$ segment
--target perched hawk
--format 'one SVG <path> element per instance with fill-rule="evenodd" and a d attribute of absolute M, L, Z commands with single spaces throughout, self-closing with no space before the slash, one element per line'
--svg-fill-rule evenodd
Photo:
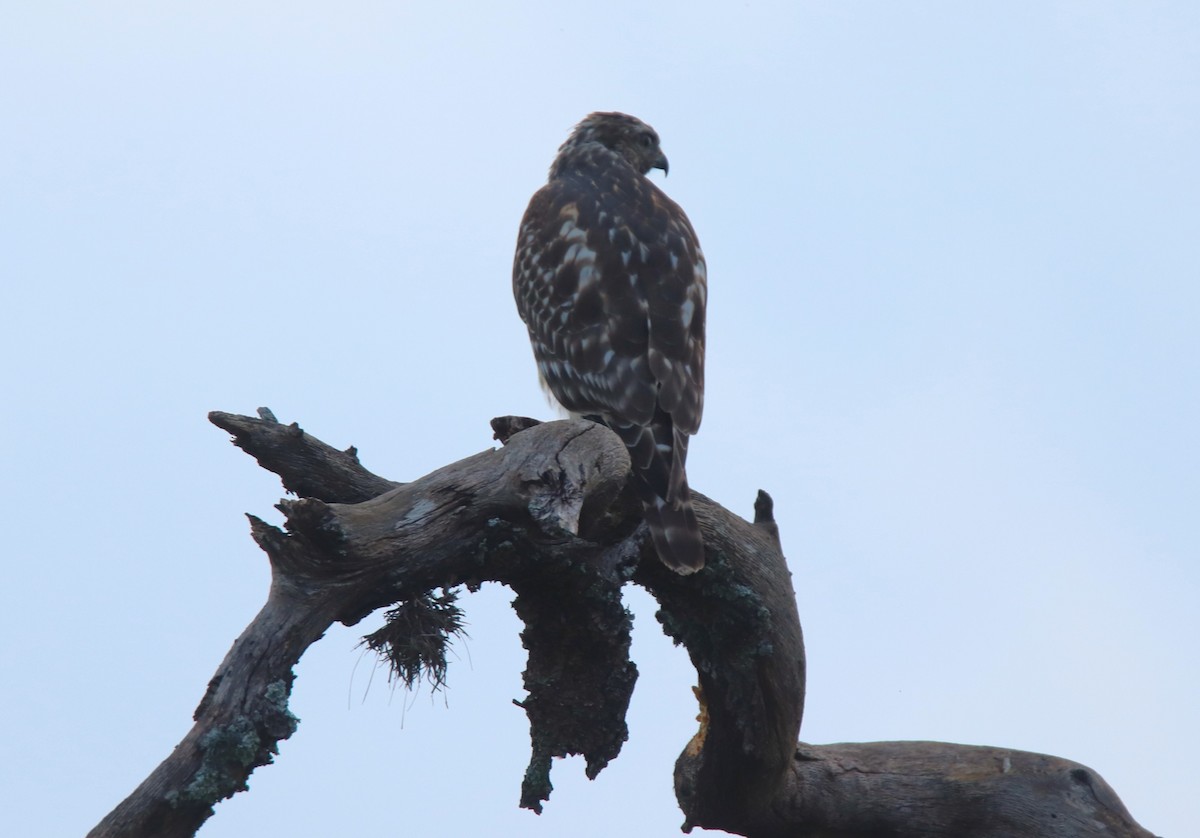
<path fill-rule="evenodd" d="M 683 575 L 704 567 L 704 549 L 685 474 L 688 438 L 700 428 L 703 400 L 706 289 L 706 266 L 694 231 L 683 210 L 645 176 L 652 168 L 669 169 L 655 130 L 638 119 L 621 113 L 592 113 L 576 126 L 551 165 L 548 183 L 533 195 L 520 227 L 514 263 L 514 293 L 520 316 L 527 326 L 542 383 L 570 414 L 600 422 L 615 430 L 627 447 L 652 540 L 663 563 Z"/>

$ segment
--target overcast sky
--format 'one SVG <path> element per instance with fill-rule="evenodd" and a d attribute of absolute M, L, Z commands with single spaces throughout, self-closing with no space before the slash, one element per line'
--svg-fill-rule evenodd
<path fill-rule="evenodd" d="M 205 421 L 206 411 L 271 409 L 393 479 L 408 480 L 489 446 L 493 415 L 550 416 L 511 296 L 510 261 L 520 214 L 572 124 L 592 110 L 626 110 L 656 127 L 672 165 L 663 186 L 689 213 L 709 260 L 708 412 L 688 458 L 692 486 L 746 516 L 760 486 L 774 495 L 810 655 L 805 741 L 930 739 L 1028 749 L 1075 759 L 1103 774 L 1145 828 L 1175 838 L 1194 831 L 1200 624 L 1200 4 L 1187 2 L 365 3 L 38 3 L 0 5 L 0 504 L 5 511 L 0 748 L 9 766 L 0 800 L 10 835 L 81 836 L 143 779 L 186 732 L 209 677 L 266 595 L 268 563 L 249 537 L 245 511 L 276 521 L 280 485 Z M 447 696 L 397 692 L 355 642 L 380 619 L 332 631 L 300 663 L 291 708 L 303 721 L 277 761 L 253 774 L 250 791 L 222 804 L 200 835 L 673 835 L 682 819 L 672 794 L 671 765 L 694 729 L 693 670 L 657 629 L 650 598 L 631 589 L 639 679 L 625 752 L 591 784 L 577 759 L 554 765 L 555 792 L 541 818 L 516 807 L 528 746 L 520 680 L 523 658 L 507 591 L 494 586 L 464 600 L 471 639 L 457 648 Z"/>

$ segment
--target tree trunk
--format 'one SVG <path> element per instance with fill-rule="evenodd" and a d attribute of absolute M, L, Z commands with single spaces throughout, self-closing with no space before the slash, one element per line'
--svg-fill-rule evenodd
<path fill-rule="evenodd" d="M 505 447 L 476 454 L 404 485 L 388 481 L 361 468 L 353 449 L 342 453 L 261 411 L 262 419 L 213 412 L 209 417 L 300 498 L 281 502 L 286 532 L 251 517 L 252 535 L 271 561 L 272 583 L 267 602 L 221 663 L 196 711 L 194 728 L 148 778 L 92 831 L 90 836 L 191 836 L 212 813 L 214 804 L 243 790 L 254 767 L 269 763 L 297 724 L 287 708 L 295 663 L 335 620 L 351 626 L 376 609 L 392 606 L 385 627 L 366 639 L 407 683 L 444 674 L 446 643 L 458 625 L 453 589 L 497 580 L 513 588 L 529 659 L 525 677 L 533 754 L 522 786 L 522 805 L 538 811 L 549 796 L 551 757 L 582 753 L 592 778 L 617 756 L 627 734 L 624 717 L 637 673 L 628 657 L 630 624 L 621 601 L 621 587 L 631 580 L 657 597 L 664 630 L 687 649 L 698 674 L 702 725 L 676 762 L 675 789 L 688 828 L 699 826 L 745 835 L 838 838 L 1093 836 L 1149 838 L 1098 774 L 1067 760 L 1023 752 L 931 742 L 891 742 L 813 746 L 797 742 L 804 701 L 805 658 L 799 618 L 768 495 L 760 492 L 752 524 L 695 492 L 695 505 L 705 539 L 707 568 L 691 577 L 679 577 L 658 562 L 627 484 L 629 465 L 623 446 L 608 429 L 584 421 L 539 423 L 511 416 L 492 422 Z"/>

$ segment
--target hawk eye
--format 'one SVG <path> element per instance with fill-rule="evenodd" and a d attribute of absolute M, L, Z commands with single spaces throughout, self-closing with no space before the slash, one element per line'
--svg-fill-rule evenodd
<path fill-rule="evenodd" d="M 641 145 L 646 148 L 652 147 L 653 143 L 653 138 L 647 134 L 643 134 L 640 138 Z"/>

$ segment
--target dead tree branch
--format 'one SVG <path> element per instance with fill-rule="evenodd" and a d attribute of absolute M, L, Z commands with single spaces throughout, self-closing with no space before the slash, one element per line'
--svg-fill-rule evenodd
<path fill-rule="evenodd" d="M 628 658 L 630 622 L 620 591 L 631 580 L 657 597 L 664 631 L 686 647 L 697 670 L 703 722 L 676 764 L 676 791 L 688 827 L 703 826 L 749 836 L 1007 838 L 1011 836 L 1150 838 L 1096 773 L 1062 759 L 1013 751 L 925 742 L 796 745 L 804 701 L 804 649 L 795 599 L 768 496 L 759 494 L 752 524 L 698 494 L 694 503 L 704 533 L 708 567 L 692 577 L 678 577 L 658 563 L 640 525 L 639 506 L 626 489 L 628 458 L 614 434 L 591 423 L 498 419 L 492 424 L 505 447 L 477 454 L 402 485 L 363 469 L 353 449 L 343 453 L 262 411 L 260 419 L 213 412 L 211 420 L 300 498 L 279 503 L 286 520 L 283 531 L 251 516 L 251 532 L 272 563 L 272 583 L 267 602 L 222 661 L 194 715 L 195 725 L 170 755 L 89 834 L 94 838 L 194 835 L 218 802 L 243 789 L 254 768 L 269 763 L 297 724 L 287 707 L 298 659 L 335 621 L 351 626 L 376 609 L 393 606 L 388 625 L 366 641 L 391 660 L 403 679 L 438 674 L 444 643 L 413 644 L 410 625 L 452 634 L 458 624 L 451 590 L 497 580 L 513 588 L 529 659 L 525 677 L 533 753 L 522 787 L 521 804 L 538 811 L 549 795 L 552 757 L 582 753 L 592 777 L 617 755 L 627 735 L 625 715 L 638 670 Z"/>

